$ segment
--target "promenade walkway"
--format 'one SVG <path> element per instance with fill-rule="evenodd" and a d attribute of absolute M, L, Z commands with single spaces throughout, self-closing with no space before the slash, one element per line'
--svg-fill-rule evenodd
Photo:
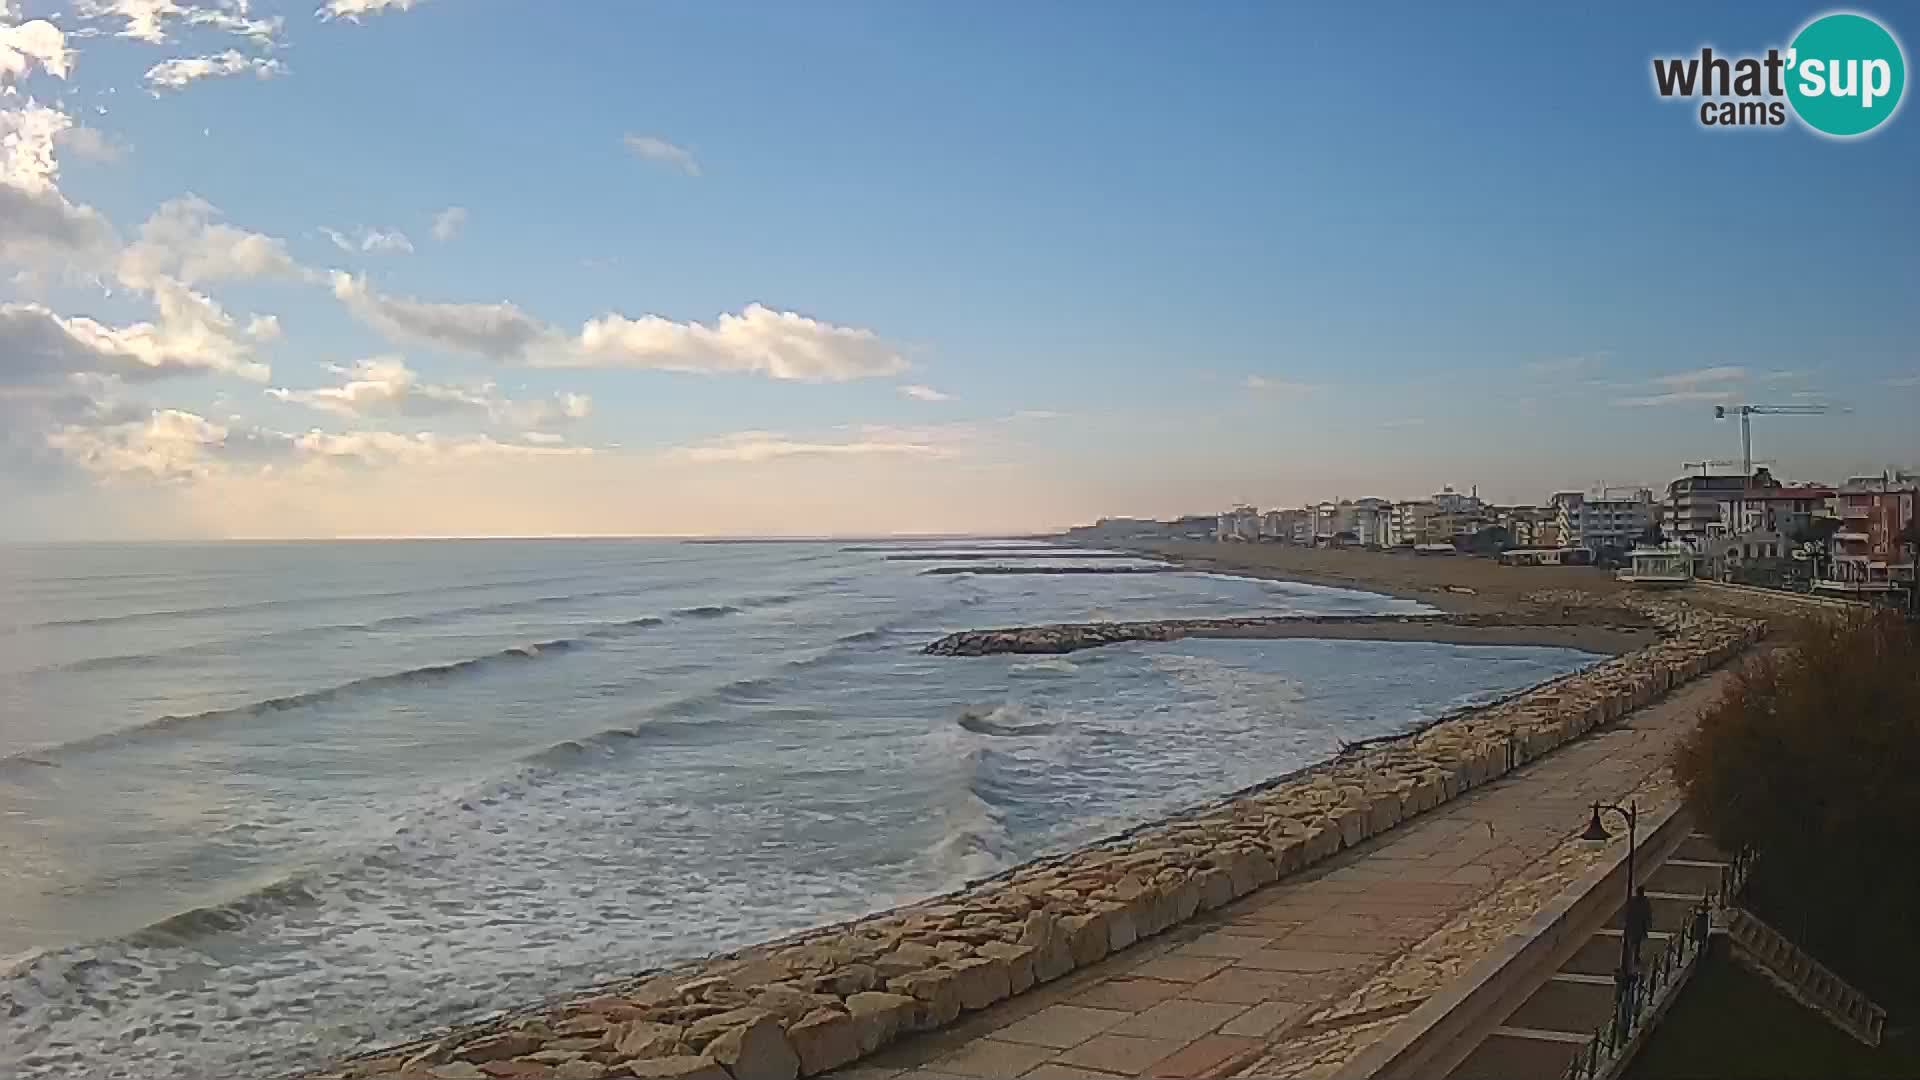
<path fill-rule="evenodd" d="M 1674 798 L 1664 767 L 1670 747 L 1731 677 L 1721 672 L 1696 680 L 1657 702 L 1377 838 L 1091 967 L 992 1007 L 946 1029 L 909 1039 L 832 1075 L 837 1080 L 940 1080 L 1011 1077 L 1039 1080 L 1098 1080 L 1115 1076 L 1196 1077 L 1226 1076 L 1327 1077 L 1531 917 L 1535 910 L 1601 858 L 1607 846 L 1577 841 L 1592 802 L 1637 798 L 1644 808 Z"/>

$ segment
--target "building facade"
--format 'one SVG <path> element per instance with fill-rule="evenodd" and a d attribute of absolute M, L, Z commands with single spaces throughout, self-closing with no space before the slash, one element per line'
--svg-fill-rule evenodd
<path fill-rule="evenodd" d="M 1411 546 L 1426 541 L 1428 524 L 1438 509 L 1433 501 L 1418 500 L 1397 503 L 1391 508 L 1386 546 Z"/>
<path fill-rule="evenodd" d="M 1841 524 L 1830 541 L 1830 581 L 1864 590 L 1882 590 L 1914 586 L 1911 558 L 1898 538 L 1908 522 L 1914 520 L 1920 485 L 1909 475 L 1898 474 L 1879 478 L 1854 478 L 1836 491 L 1831 504 Z"/>
<path fill-rule="evenodd" d="M 1708 534 L 1724 531 L 1729 525 L 1722 517 L 1722 502 L 1741 500 L 1749 490 L 1780 487 L 1765 468 L 1757 470 L 1752 478 L 1735 475 L 1701 475 L 1680 477 L 1669 484 L 1661 511 L 1661 526 L 1666 538 L 1688 544 L 1702 550 Z"/>
<path fill-rule="evenodd" d="M 1654 521 L 1654 502 L 1651 492 L 1644 489 L 1627 498 L 1596 497 L 1573 491 L 1555 493 L 1551 500 L 1560 547 L 1584 547 L 1597 551 L 1605 549 L 1629 550 Z"/>

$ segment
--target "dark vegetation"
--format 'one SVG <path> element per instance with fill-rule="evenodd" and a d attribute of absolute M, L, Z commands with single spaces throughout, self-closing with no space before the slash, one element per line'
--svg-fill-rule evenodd
<path fill-rule="evenodd" d="M 1915 1046 L 1916 1020 L 1920 1018 L 1920 838 L 1920 626 L 1885 611 L 1802 623 L 1792 629 L 1787 645 L 1752 660 L 1676 752 L 1675 769 L 1697 820 L 1728 850 L 1751 847 L 1762 855 L 1742 903 L 1887 1008 L 1888 1041 L 1880 1053 L 1887 1072 L 1845 1072 L 1849 1075 L 1920 1076 L 1920 1049 Z M 1727 1068 L 1725 1076 L 1772 1076 L 1782 1061 L 1759 1050 L 1768 1041 L 1755 1036 L 1757 1018 L 1725 1017 L 1746 1032 L 1758 1072 Z M 1726 990 L 1728 1008 L 1744 1013 L 1752 1008 L 1738 988 Z M 1670 1035 L 1687 1034 L 1678 1023 Z"/>
<path fill-rule="evenodd" d="M 1762 977 L 1735 964 L 1724 940 L 1716 940 L 1706 959 L 1628 1069 L 1627 1080 L 1909 1080 L 1920 1075 L 1920 1048 L 1910 1036 L 1894 1036 L 1877 1049 L 1866 1047 L 1777 990 Z"/>

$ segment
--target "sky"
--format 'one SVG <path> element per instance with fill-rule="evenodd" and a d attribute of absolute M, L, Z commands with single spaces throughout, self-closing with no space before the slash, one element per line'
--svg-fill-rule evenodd
<path fill-rule="evenodd" d="M 0 539 L 652 534 L 797 535 L 1031 531 L 1114 515 L 1163 515 L 1344 497 L 1420 498 L 1447 484 L 1520 504 L 1602 485 L 1663 485 L 1698 461 L 1738 462 L 1739 427 L 1712 420 L 1714 403 L 1826 404 L 1827 415 L 1756 417 L 1754 455 L 1791 480 L 1834 480 L 1920 460 L 1920 121 L 1907 106 L 1870 136 L 1841 142 L 1799 126 L 1718 132 L 1652 89 L 1650 58 L 1783 47 L 1823 7 L 1756 3 L 1537 8 L 1531 5 L 1043 4 L 909 0 L 827 3 L 445 0 L 0 0 L 0 524 Z M 1920 25 L 1908 8 L 1863 8 L 1907 42 Z"/>

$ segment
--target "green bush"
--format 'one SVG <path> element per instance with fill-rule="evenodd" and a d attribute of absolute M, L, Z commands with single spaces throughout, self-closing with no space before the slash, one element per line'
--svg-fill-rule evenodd
<path fill-rule="evenodd" d="M 1762 857 L 1749 902 L 1756 912 L 1892 1009 L 1920 1002 L 1920 826 L 1920 632 L 1896 614 L 1884 612 L 1800 623 L 1787 644 L 1747 663 L 1724 698 L 1707 710 L 1675 752 L 1675 770 L 1696 819 L 1728 851 L 1752 846 Z"/>

